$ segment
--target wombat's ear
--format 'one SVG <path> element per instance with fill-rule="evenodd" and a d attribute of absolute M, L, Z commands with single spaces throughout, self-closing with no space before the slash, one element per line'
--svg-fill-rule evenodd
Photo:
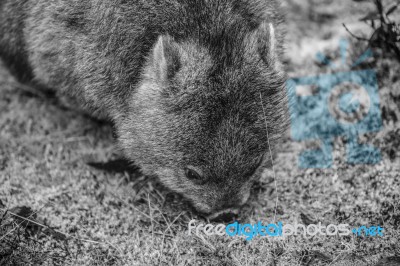
<path fill-rule="evenodd" d="M 277 55 L 277 41 L 275 33 L 275 28 L 273 24 L 267 22 L 263 22 L 256 31 L 256 35 L 257 43 L 258 50 L 261 57 L 264 62 L 265 63 L 270 66 L 275 66 L 279 63 L 276 57 Z"/>
<path fill-rule="evenodd" d="M 176 73 L 179 69 L 181 64 L 180 61 L 179 49 L 178 45 L 170 36 L 162 35 L 158 39 L 156 44 L 153 49 L 153 56 L 152 58 L 153 62 L 154 73 L 156 81 L 162 84 L 167 83 L 170 79 L 174 77 Z"/>

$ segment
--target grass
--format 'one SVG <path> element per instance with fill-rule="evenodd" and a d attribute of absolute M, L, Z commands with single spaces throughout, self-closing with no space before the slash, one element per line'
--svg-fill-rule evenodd
<path fill-rule="evenodd" d="M 380 133 L 361 136 L 361 140 L 381 148 L 383 160 L 377 165 L 349 165 L 344 161 L 345 141 L 339 138 L 335 142 L 334 167 L 330 169 L 299 169 L 292 163 L 297 161 L 299 152 L 308 147 L 303 143 L 295 143 L 286 136 L 275 164 L 277 187 L 276 191 L 271 170 L 267 170 L 263 180 L 262 193 L 256 193 L 240 215 L 240 222 L 273 221 L 276 212 L 276 220 L 286 223 L 300 222 L 306 224 L 315 223 L 330 224 L 347 223 L 351 225 L 382 225 L 386 230 L 383 238 L 353 237 L 328 237 L 318 236 L 308 239 L 302 237 L 276 238 L 256 238 L 249 242 L 243 239 L 213 236 L 187 236 L 187 224 L 191 219 L 204 220 L 182 203 L 180 197 L 165 190 L 157 182 L 144 176 L 136 169 L 113 172 L 90 167 L 87 162 L 107 162 L 118 158 L 110 127 L 71 110 L 61 108 L 50 101 L 16 88 L 16 83 L 4 68 L 0 69 L 0 265 L 347 265 L 381 265 L 400 256 L 400 153 L 398 148 L 400 144 L 399 64 L 389 58 L 379 58 L 364 65 L 378 70 L 382 113 L 385 127 Z M 324 50 L 332 59 L 339 58 L 336 52 L 339 36 L 347 36 L 340 23 L 345 22 L 349 28 L 363 29 L 351 14 L 364 12 L 349 1 L 322 1 L 311 6 L 300 0 L 285 1 L 288 12 L 288 74 L 293 77 L 328 72 L 329 68 L 313 63 L 315 52 Z M 354 59 L 364 48 L 362 44 L 354 42 L 350 54 Z M 275 211 L 275 198 L 278 197 L 278 205 Z"/>

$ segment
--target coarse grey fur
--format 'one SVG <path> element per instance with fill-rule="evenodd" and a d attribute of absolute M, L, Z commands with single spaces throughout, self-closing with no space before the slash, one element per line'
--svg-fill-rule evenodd
<path fill-rule="evenodd" d="M 271 166 L 269 149 L 275 150 L 275 145 L 287 126 L 285 76 L 281 62 L 284 29 L 278 3 L 274 0 L 51 0 L 0 0 L 0 56 L 13 73 L 22 81 L 42 88 L 53 89 L 78 101 L 81 107 L 96 115 L 109 119 L 114 125 L 119 143 L 126 157 L 141 167 L 145 174 L 158 176 L 162 184 L 185 197 L 201 212 L 212 213 L 239 206 L 246 202 L 252 182 L 260 176 L 263 168 Z M 188 168 L 196 172 L 195 179 L 187 178 Z"/>

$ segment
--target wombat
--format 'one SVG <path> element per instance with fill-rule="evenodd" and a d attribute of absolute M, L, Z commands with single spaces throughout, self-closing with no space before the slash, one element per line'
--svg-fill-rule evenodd
<path fill-rule="evenodd" d="M 21 81 L 41 88 L 52 89 L 77 101 L 82 108 L 111 121 L 115 129 L 117 139 L 127 159 L 140 166 L 144 174 L 158 177 L 162 184 L 173 191 L 182 194 L 199 212 L 213 214 L 235 210 L 247 201 L 252 183 L 259 178 L 263 168 L 270 167 L 277 142 L 287 126 L 285 85 L 286 77 L 281 61 L 284 26 L 279 4 L 273 0 L 40 0 L 0 0 L 0 56 L 9 68 Z"/>

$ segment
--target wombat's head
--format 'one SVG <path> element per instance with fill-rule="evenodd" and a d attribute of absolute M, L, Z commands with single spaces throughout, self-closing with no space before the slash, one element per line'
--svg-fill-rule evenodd
<path fill-rule="evenodd" d="M 128 157 L 141 166 L 145 174 L 157 175 L 164 185 L 188 199 L 198 211 L 210 214 L 238 207 L 245 203 L 248 198 L 252 183 L 260 176 L 262 168 L 270 165 L 270 152 L 286 125 L 284 94 L 285 75 L 279 69 L 272 24 L 265 24 L 253 32 L 229 37 L 219 37 L 220 42 L 187 40 L 181 42 L 166 35 L 160 36 L 149 57 L 141 84 L 130 100 L 129 110 L 124 119 L 117 127 L 120 141 Z"/>

